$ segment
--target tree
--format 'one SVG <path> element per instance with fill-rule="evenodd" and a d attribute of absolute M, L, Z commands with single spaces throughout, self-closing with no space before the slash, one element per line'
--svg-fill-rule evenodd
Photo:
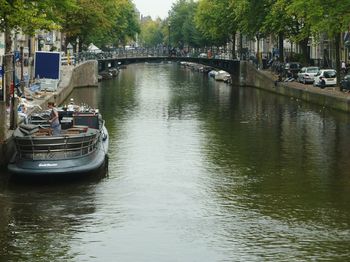
<path fill-rule="evenodd" d="M 70 8 L 75 8 L 75 0 L 63 0 L 59 1 L 51 0 L 0 0 L 0 31 L 5 32 L 5 54 L 10 55 L 12 46 L 12 33 L 15 33 L 21 30 L 23 32 L 32 36 L 36 30 L 51 30 L 60 28 L 59 23 L 61 22 L 63 10 Z M 6 104 L 9 105 L 10 97 L 10 84 L 12 80 L 11 72 L 7 72 L 5 76 L 6 80 Z M 6 56 L 5 63 L 5 68 L 12 68 L 12 59 L 8 56 Z"/>
<path fill-rule="evenodd" d="M 290 36 L 291 34 L 289 29 L 293 23 L 293 19 L 285 11 L 288 5 L 286 0 L 271 0 L 271 10 L 267 14 L 263 23 L 262 30 L 267 33 L 270 32 L 274 32 L 278 36 L 278 40 L 279 60 L 284 63 L 284 39 Z"/>
<path fill-rule="evenodd" d="M 270 33 L 271 31 L 268 32 L 264 30 L 264 22 L 271 8 L 271 0 L 231 0 L 231 6 L 233 7 L 235 14 L 235 21 L 237 22 L 240 32 L 245 34 L 249 38 L 256 38 L 258 42 L 257 49 L 257 54 L 259 61 L 261 59 L 259 45 L 260 39 Z"/>
<path fill-rule="evenodd" d="M 321 34 L 325 34 L 329 37 L 334 40 L 336 53 L 336 59 L 337 81 L 339 86 L 340 76 L 340 41 L 341 33 L 349 30 L 350 20 L 350 1 L 346 1 L 330 0 L 326 2 L 319 0 L 311 0 L 307 1 L 299 0 L 292 0 L 289 9 L 297 14 L 305 10 L 309 10 L 303 13 L 304 15 L 304 21 L 310 28 L 312 34 L 317 38 Z"/>
<path fill-rule="evenodd" d="M 117 19 L 114 21 L 114 25 L 111 31 L 112 35 L 116 38 L 117 42 L 125 45 L 128 39 L 136 40 L 135 39 L 136 34 L 140 33 L 140 29 L 139 18 L 136 16 L 134 4 L 129 0 L 118 0 L 117 11 L 118 11 L 117 15 Z"/>
<path fill-rule="evenodd" d="M 141 29 L 140 40 L 143 46 L 146 47 L 154 47 L 158 45 L 163 44 L 164 34 L 163 36 L 162 25 L 162 20 L 158 19 L 156 21 L 150 20 L 144 21 L 141 25 Z"/>
<path fill-rule="evenodd" d="M 211 40 L 211 42 L 218 46 L 226 45 L 227 41 L 231 41 L 233 46 L 232 53 L 233 57 L 235 57 L 235 37 L 237 30 L 237 24 L 234 16 L 235 14 L 233 10 L 234 6 L 231 0 L 200 0 L 195 16 L 195 22 L 198 29 L 206 38 Z"/>
<path fill-rule="evenodd" d="M 303 8 L 299 10 L 292 8 L 292 0 L 272 0 L 271 3 L 272 4 L 271 9 L 266 18 L 264 23 L 264 27 L 266 32 L 277 32 L 279 36 L 280 42 L 279 46 L 283 46 L 283 38 L 287 38 L 299 44 L 303 58 L 301 62 L 306 64 L 310 64 L 310 59 L 308 51 L 308 46 L 309 40 L 311 33 L 309 24 L 305 22 L 305 18 L 307 14 L 310 10 Z M 280 58 L 283 62 L 283 48 L 280 48 Z"/>
<path fill-rule="evenodd" d="M 171 40 L 172 44 L 181 48 L 182 48 L 186 45 L 193 47 L 199 47 L 205 44 L 204 43 L 203 38 L 200 33 L 195 26 L 194 17 L 198 3 L 191 0 L 179 0 L 174 3 L 169 13 L 169 21 L 171 33 Z"/>
<path fill-rule="evenodd" d="M 195 24 L 197 28 L 208 41 L 212 44 L 219 46 L 225 45 L 229 37 L 229 33 L 227 29 L 224 25 L 220 24 L 220 18 L 221 14 L 220 14 L 222 10 L 219 10 L 219 5 L 217 4 L 218 0 L 213 1 L 207 0 L 201 0 L 196 11 L 195 18 Z"/>
<path fill-rule="evenodd" d="M 106 8 L 107 1 L 103 0 L 104 1 L 84 0 L 77 0 L 78 8 L 67 11 L 64 24 L 62 30 L 66 36 L 66 42 L 73 42 L 73 44 L 78 36 L 82 46 L 83 44 L 89 45 L 89 35 L 99 36 L 112 25 L 111 21 L 108 19 L 107 14 L 104 13 Z"/>
<path fill-rule="evenodd" d="M 257 33 L 262 33 L 263 25 L 267 15 L 270 12 L 271 4 L 269 0 L 231 0 L 231 5 L 234 9 L 236 14 L 235 13 L 235 18 L 240 30 L 248 36 L 251 37 L 256 37 Z"/>
<path fill-rule="evenodd" d="M 138 18 L 136 16 L 134 4 L 129 0 L 102 0 L 98 1 L 94 0 L 78 0 L 78 9 L 68 10 L 66 17 L 66 21 L 63 26 L 63 31 L 66 33 L 68 41 L 76 42 L 74 41 L 78 36 L 81 44 L 87 46 L 92 42 L 100 46 L 125 44 L 128 38 L 134 38 L 135 34 L 139 32 Z"/>

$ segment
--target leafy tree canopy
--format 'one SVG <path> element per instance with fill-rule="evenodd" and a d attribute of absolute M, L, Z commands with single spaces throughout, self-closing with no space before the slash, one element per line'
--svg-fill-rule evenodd
<path fill-rule="evenodd" d="M 131 0 L 77 0 L 78 9 L 69 10 L 66 14 L 66 21 L 62 30 L 67 34 L 67 39 L 75 39 L 78 37 L 86 46 L 92 42 L 100 46 L 125 44 L 128 38 L 132 38 L 140 31 L 138 20 L 135 12 L 135 8 Z"/>
<path fill-rule="evenodd" d="M 4 32 L 14 30 L 21 30 L 26 33 L 32 34 L 39 29 L 46 30 L 59 29 L 63 18 L 62 13 L 67 9 L 76 9 L 76 0 L 62 0 L 58 1 L 52 0 L 0 0 L 0 30 Z"/>
<path fill-rule="evenodd" d="M 194 20 L 194 16 L 198 5 L 198 3 L 191 0 L 179 0 L 173 4 L 172 8 L 169 13 L 169 20 L 171 32 L 171 42 L 175 45 L 181 48 L 185 45 L 188 45 L 194 47 L 203 46 L 204 44 L 203 37 L 200 33 L 195 26 Z"/>
<path fill-rule="evenodd" d="M 230 37 L 232 32 L 236 30 L 232 27 L 236 24 L 229 18 L 231 14 L 231 9 L 227 8 L 228 4 L 228 0 L 203 0 L 199 2 L 199 4 L 195 16 L 195 22 L 196 26 L 201 33 L 213 44 L 218 46 L 225 45 L 227 41 Z"/>
<path fill-rule="evenodd" d="M 302 21 L 310 27 L 313 34 L 317 35 L 320 33 L 324 33 L 329 35 L 327 36 L 333 36 L 338 33 L 344 32 L 349 30 L 350 20 L 350 1 L 328 0 L 330 1 L 314 0 L 310 0 L 306 1 L 300 0 L 292 0 L 290 4 L 288 5 L 287 10 L 290 13 L 294 13 L 299 20 L 303 19 Z M 304 15 L 301 18 L 300 14 Z"/>
<path fill-rule="evenodd" d="M 141 42 L 144 47 L 154 47 L 161 44 L 164 44 L 164 37 L 162 28 L 163 24 L 161 20 L 157 19 L 156 21 L 150 20 L 148 20 L 141 24 L 141 29 L 140 40 Z"/>

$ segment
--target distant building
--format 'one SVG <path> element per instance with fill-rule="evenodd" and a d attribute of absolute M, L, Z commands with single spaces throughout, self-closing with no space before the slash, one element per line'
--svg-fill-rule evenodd
<path fill-rule="evenodd" d="M 141 15 L 141 23 L 147 22 L 148 21 L 152 21 L 152 17 L 148 15 L 149 16 L 145 16 Z"/>

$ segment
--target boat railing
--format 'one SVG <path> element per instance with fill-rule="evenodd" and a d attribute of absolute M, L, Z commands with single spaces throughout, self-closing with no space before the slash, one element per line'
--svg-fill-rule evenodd
<path fill-rule="evenodd" d="M 17 151 L 19 158 L 25 159 L 40 160 L 46 160 L 50 159 L 55 160 L 68 159 L 80 157 L 90 154 L 95 151 L 98 147 L 98 143 L 101 135 L 99 132 L 93 132 L 91 133 L 82 135 L 74 136 L 64 135 L 66 136 L 35 137 L 31 136 L 21 137 L 16 137 L 16 143 Z"/>

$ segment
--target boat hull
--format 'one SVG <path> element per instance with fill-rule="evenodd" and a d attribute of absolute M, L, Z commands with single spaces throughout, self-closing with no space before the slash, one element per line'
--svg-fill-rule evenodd
<path fill-rule="evenodd" d="M 41 160 L 21 159 L 14 158 L 16 159 L 8 164 L 8 168 L 9 172 L 15 175 L 22 176 L 70 176 L 80 174 L 87 174 L 99 169 L 105 162 L 106 160 L 108 149 L 108 144 L 109 140 L 107 131 L 105 127 L 103 127 L 104 136 L 100 136 L 100 140 L 98 143 L 98 148 L 94 151 L 89 154 L 78 157 L 66 159 L 49 159 Z"/>

